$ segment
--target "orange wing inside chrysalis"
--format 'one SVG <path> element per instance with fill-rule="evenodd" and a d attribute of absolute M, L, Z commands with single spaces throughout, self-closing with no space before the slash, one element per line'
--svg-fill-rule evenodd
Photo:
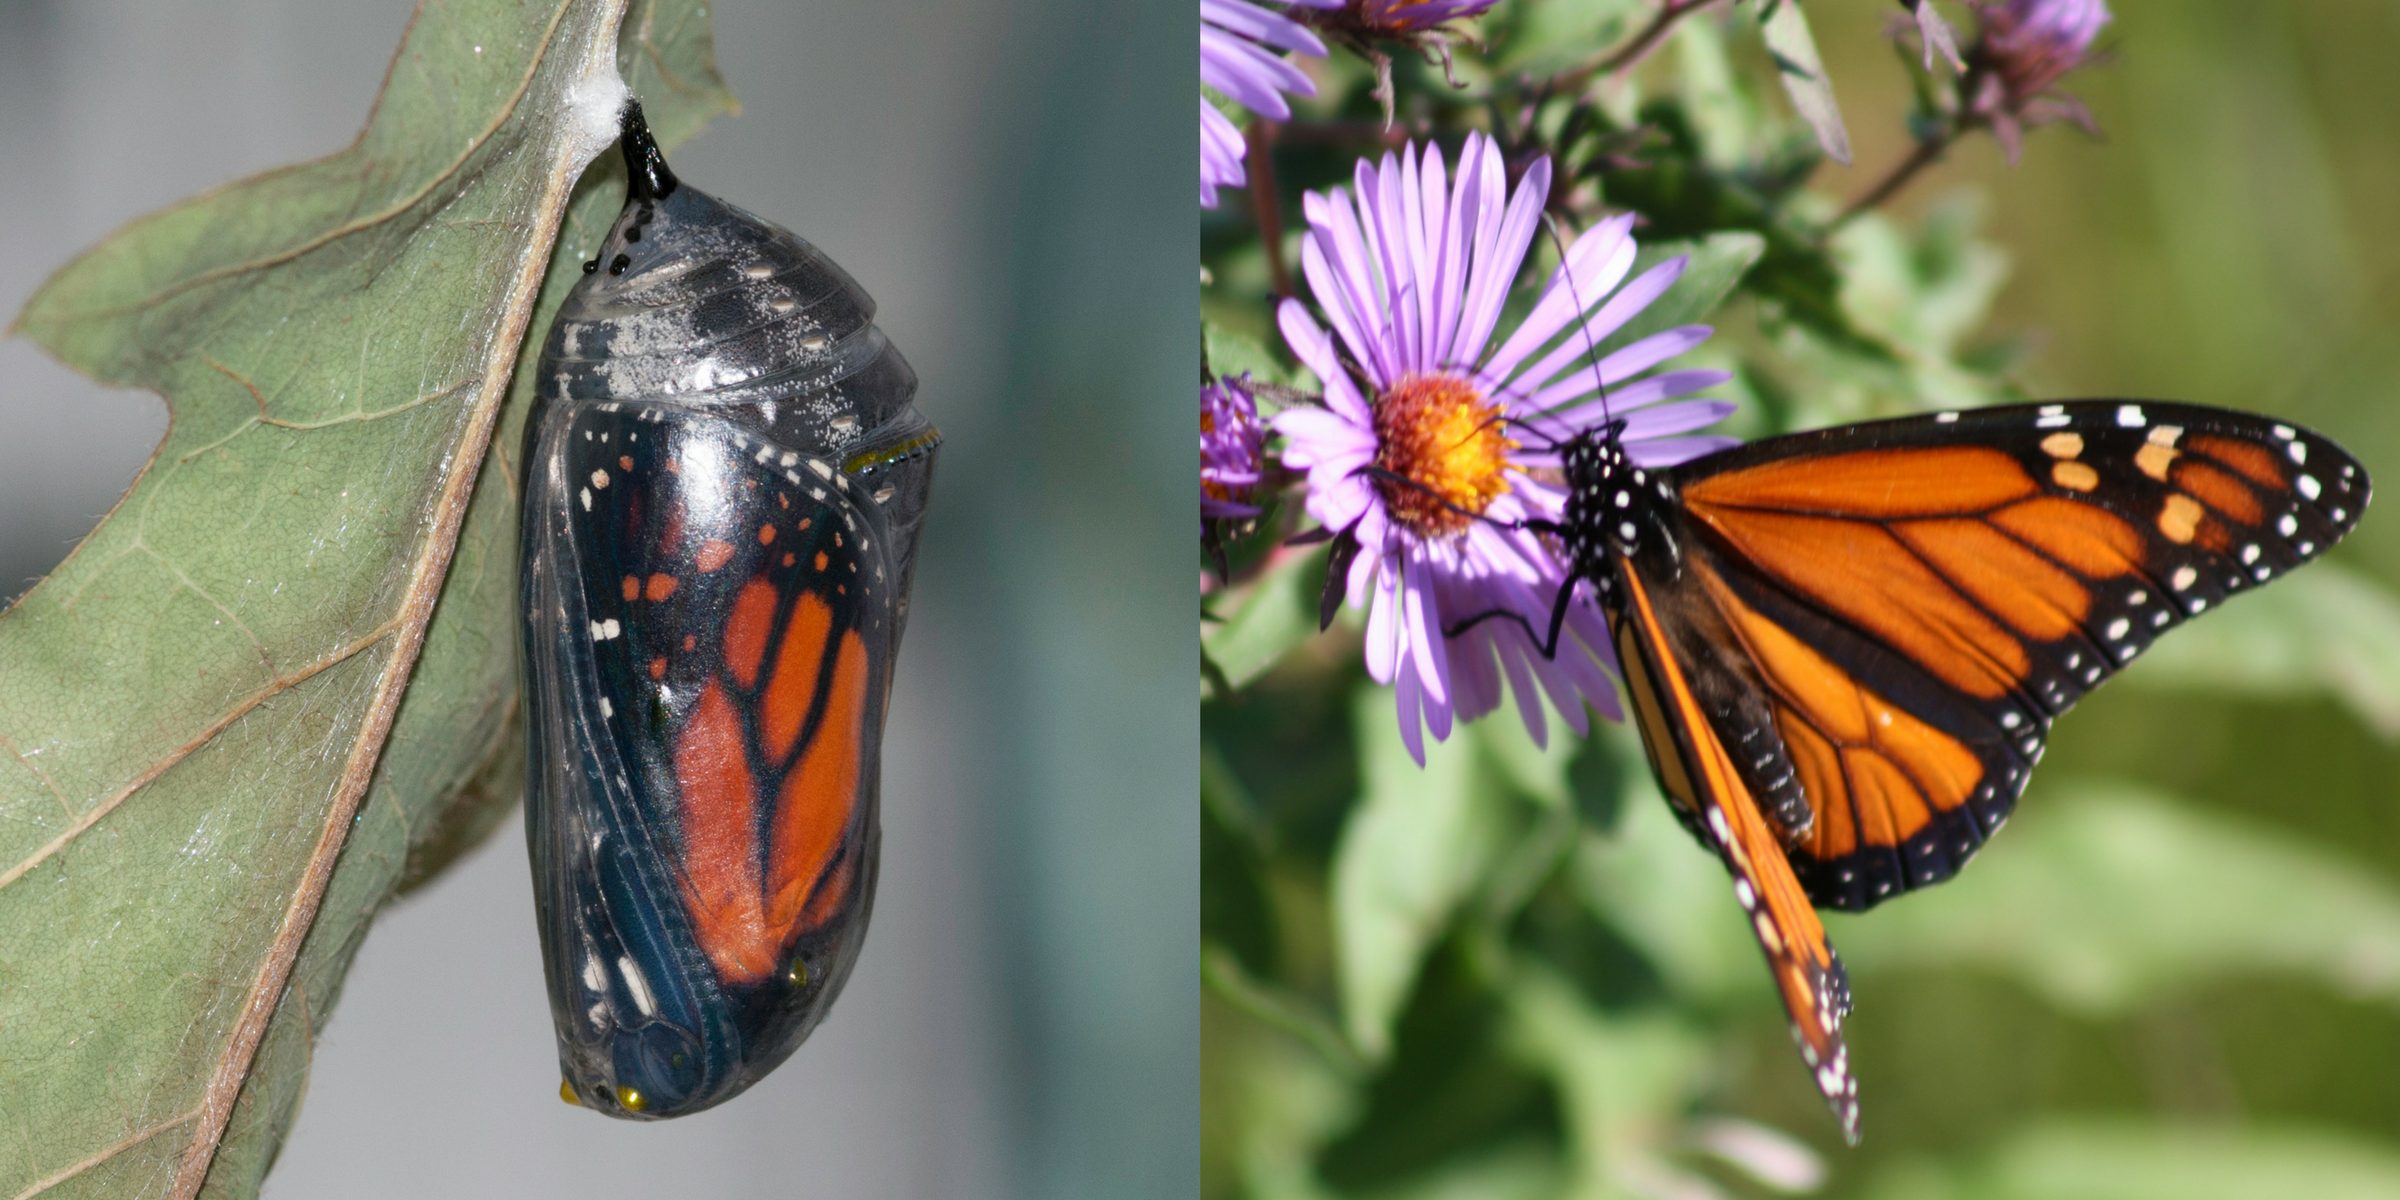
<path fill-rule="evenodd" d="M 1847 985 L 1819 918 L 1786 859 L 1779 840 L 1705 714 L 1663 634 L 1647 588 L 1632 571 L 1622 573 L 1631 599 L 1631 617 L 1618 632 L 1620 658 L 1648 750 L 1671 797 L 1698 815 L 1735 878 L 1736 897 L 1750 919 L 1790 1017 L 1793 1033 L 1813 1076 L 1851 1142 L 1858 1138 L 1857 1092 L 1839 1027 L 1848 1007 Z"/>
<path fill-rule="evenodd" d="M 752 983 L 775 973 L 792 938 L 838 911 L 838 899 L 811 904 L 812 897 L 842 890 L 850 874 L 848 858 L 836 859 L 858 808 L 871 674 L 866 644 L 855 629 L 833 637 L 834 613 L 822 597 L 805 591 L 795 601 L 778 640 L 774 635 L 776 592 L 763 578 L 738 592 L 723 636 L 725 668 L 739 688 L 756 690 L 758 748 L 770 774 L 764 788 L 754 773 L 736 699 L 717 680 L 708 683 L 676 741 L 675 762 L 683 837 L 683 895 L 698 938 L 719 977 L 728 984 Z M 759 842 L 762 790 L 776 795 L 763 848 Z M 830 659 L 830 686 L 821 686 Z"/>
<path fill-rule="evenodd" d="M 759 790 L 748 765 L 745 740 L 736 707 L 714 680 L 708 684 L 678 738 L 674 754 L 683 842 L 683 883 L 685 904 L 701 947 L 722 980 L 747 983 L 775 971 L 777 947 L 767 939 L 754 834 Z"/>
<path fill-rule="evenodd" d="M 852 820 L 858 800 L 869 698 L 869 672 L 865 646 L 856 631 L 843 633 L 836 653 L 832 686 L 818 730 L 805 752 L 785 777 L 773 823 L 769 880 L 772 919 L 779 929 L 794 932 L 806 914 L 803 909 L 821 879 L 825 878 Z"/>

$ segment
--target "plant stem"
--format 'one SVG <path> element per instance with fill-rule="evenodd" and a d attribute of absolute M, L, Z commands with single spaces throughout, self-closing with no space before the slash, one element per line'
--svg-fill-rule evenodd
<path fill-rule="evenodd" d="M 1823 233 L 1829 236 L 1866 211 L 1876 207 L 1898 192 L 1920 172 L 1940 159 L 1946 150 L 1957 138 L 1958 130 L 1951 128 L 1920 141 L 1912 152 L 1902 160 L 1873 187 L 1846 207 L 1824 227 Z"/>
<path fill-rule="evenodd" d="M 1271 283 L 1278 301 L 1295 296 L 1292 278 L 1283 255 L 1280 199 L 1274 171 L 1272 151 L 1280 123 L 1264 118 L 1253 119 L 1248 131 L 1248 189 L 1252 200 L 1254 220 L 1259 231 L 1269 270 Z"/>
<path fill-rule="evenodd" d="M 1631 66 L 1649 53 L 1684 16 L 1714 4 L 1717 0 L 1668 0 L 1660 8 L 1649 25 L 1622 47 L 1606 54 L 1583 71 L 1584 79 L 1594 74 L 1615 72 Z"/>

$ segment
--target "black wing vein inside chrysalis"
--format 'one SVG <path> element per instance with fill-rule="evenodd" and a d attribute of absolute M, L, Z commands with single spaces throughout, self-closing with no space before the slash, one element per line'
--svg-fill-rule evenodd
<path fill-rule="evenodd" d="M 938 435 L 913 406 L 915 374 L 873 323 L 873 300 L 831 260 L 799 238 L 677 180 L 632 105 L 624 118 L 628 204 L 562 307 L 546 341 L 526 440 L 522 591 L 530 753 L 527 822 L 545 962 L 567 1098 L 618 1117 L 661 1118 L 703 1109 L 735 1095 L 781 1063 L 823 1018 L 854 964 L 866 931 L 877 867 L 880 739 Z"/>

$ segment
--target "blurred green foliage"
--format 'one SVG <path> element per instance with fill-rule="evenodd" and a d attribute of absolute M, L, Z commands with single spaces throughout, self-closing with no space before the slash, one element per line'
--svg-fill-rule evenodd
<path fill-rule="evenodd" d="M 1366 679 L 1348 616 L 1317 632 L 1324 550 L 1278 544 L 1305 524 L 1290 494 L 1229 551 L 1233 580 L 1203 595 L 1204 1182 L 1214 1197 L 1845 1196 L 1899 1198 L 2400 1196 L 2400 597 L 2400 525 L 2373 517 L 2330 560 L 2196 623 L 2061 721 L 2016 821 L 1954 883 L 1828 926 L 1851 966 L 1866 1142 L 1846 1149 L 1791 1050 L 1778 1003 L 1717 863 L 1678 828 L 1623 726 L 1535 746 L 1512 711 L 1461 727 L 1418 768 L 1399 745 L 1390 693 Z M 1786 94 L 1751 0 L 1688 19 L 1633 71 L 1532 101 L 1513 81 L 1550 76 L 1630 38 L 1652 11 L 1629 0 L 1507 0 L 1455 52 L 1459 89 L 1406 53 L 1397 56 L 1398 138 L 1519 122 L 1563 167 L 1555 196 L 1572 222 L 1631 207 L 1645 241 L 1689 240 L 1727 256 L 1723 287 L 1695 290 L 1720 335 L 1690 359 L 1734 370 L 1732 431 L 1748 436 L 1890 414 L 2042 396 L 2166 396 L 2282 414 L 2333 435 L 2384 479 L 2400 478 L 2400 337 L 2400 231 L 2374 218 L 2400 181 L 2400 6 L 2119 0 L 2104 63 L 2068 78 L 2105 133 L 2036 132 L 2012 169 L 1988 138 L 1961 144 L 1886 207 L 1820 240 L 1823 223 L 1913 147 L 1907 121 L 1921 69 L 1887 39 L 1892 4 L 1809 4 L 1808 17 L 1858 165 L 1833 166 Z M 1203 216 L 1205 344 L 1213 367 L 1308 386 L 1272 331 L 1270 263 L 1244 191 Z M 1274 148 L 1286 262 L 1297 262 L 1301 191 L 1345 183 L 1354 159 L 1387 145 L 1367 66 L 1337 51 Z M 1940 5 L 1965 37 L 1972 14 Z"/>

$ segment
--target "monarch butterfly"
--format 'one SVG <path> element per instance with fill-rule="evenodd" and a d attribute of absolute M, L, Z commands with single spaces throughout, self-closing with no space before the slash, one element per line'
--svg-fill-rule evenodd
<path fill-rule="evenodd" d="M 1857 911 L 1951 877 L 2007 817 L 2041 754 L 2049 723 L 2170 628 L 2319 555 L 2353 528 L 2369 499 L 2369 478 L 2352 456 L 2315 432 L 2250 414 L 2172 403 L 2091 400 L 1975 410 L 1857 424 L 1768 439 L 1662 469 L 1635 467 L 1624 451 L 1621 420 L 1578 432 L 1560 447 L 1569 493 L 1560 521 L 1527 524 L 1562 541 L 1571 564 L 1542 637 L 1522 612 L 1481 612 L 1450 628 L 1512 618 L 1551 655 L 1580 580 L 1597 589 L 1652 771 L 1688 830 L 1723 859 L 1788 1010 L 1798 1048 L 1850 1141 L 1858 1140 L 1858 1099 L 1840 1027 L 1851 1006 L 1847 979 L 1814 908 Z"/>
<path fill-rule="evenodd" d="M 626 206 L 548 333 L 526 439 L 521 588 L 529 741 L 527 827 L 547 980 L 568 1099 L 618 1117 L 666 1118 L 708 1107 L 739 1093 L 783 1061 L 822 1019 L 850 973 L 865 934 L 877 870 L 879 745 L 938 435 L 912 405 L 916 376 L 872 322 L 873 300 L 826 256 L 796 236 L 676 180 L 634 103 L 621 116 L 621 144 L 630 174 Z"/>

